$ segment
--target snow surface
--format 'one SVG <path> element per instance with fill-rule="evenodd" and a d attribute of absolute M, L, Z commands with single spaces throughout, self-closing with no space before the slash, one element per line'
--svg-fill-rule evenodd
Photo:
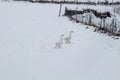
<path fill-rule="evenodd" d="M 59 6 L 56 4 L 50 5 L 52 4 L 44 4 L 18 3 L 0 3 L 0 58 L 0 80 L 120 80 L 120 38 L 119 40 L 115 40 L 108 36 L 94 32 L 92 28 L 86 29 L 86 26 L 82 25 L 83 24 L 78 24 L 71 22 L 68 18 L 64 17 L 58 17 Z M 64 33 L 66 37 L 71 29 L 75 32 L 72 36 L 72 43 L 68 45 L 64 44 L 61 49 L 55 49 L 55 42 L 59 40 L 59 36 Z"/>
<path fill-rule="evenodd" d="M 78 0 L 80 2 L 90 2 L 88 1 L 95 2 L 104 2 L 107 0 Z M 119 2 L 120 0 L 109 0 L 106 1 L 112 2 Z M 65 1 L 63 0 L 53 0 L 56 1 Z M 74 0 L 64 0 L 67 1 L 76 1 Z M 7 1 L 15 1 L 13 0 L 5 0 Z M 0 0 L 0 1 L 4 1 L 4 0 Z M 48 1 L 53 1 L 51 0 L 50 0 Z"/>

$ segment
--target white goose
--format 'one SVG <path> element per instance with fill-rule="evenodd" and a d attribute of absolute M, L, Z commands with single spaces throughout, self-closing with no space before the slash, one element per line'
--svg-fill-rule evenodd
<path fill-rule="evenodd" d="M 71 37 L 72 39 L 71 34 L 75 31 L 70 31 L 68 36 L 64 38 L 65 43 L 67 44 L 71 43 Z"/>
<path fill-rule="evenodd" d="M 56 41 L 56 45 L 55 48 L 61 48 L 61 47 L 63 43 L 63 35 L 64 37 L 63 33 L 60 37 L 60 39 L 57 43 Z"/>

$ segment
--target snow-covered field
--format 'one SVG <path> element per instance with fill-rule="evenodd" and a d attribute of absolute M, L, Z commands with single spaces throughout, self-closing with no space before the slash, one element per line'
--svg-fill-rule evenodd
<path fill-rule="evenodd" d="M 68 18 L 64 17 L 58 17 L 59 6 L 55 4 L 55 5 L 48 4 L 44 4 L 18 3 L 0 3 L 0 80 L 120 80 L 120 39 L 116 40 L 115 40 L 110 37 L 103 34 L 101 34 L 93 32 L 92 28 L 86 29 L 86 26 L 80 24 L 72 23 Z M 63 33 L 66 37 L 71 30 L 75 31 L 74 32 L 72 36 L 72 43 L 68 45 L 64 43 L 60 49 L 55 49 L 55 42 L 59 40 L 59 36 Z"/>

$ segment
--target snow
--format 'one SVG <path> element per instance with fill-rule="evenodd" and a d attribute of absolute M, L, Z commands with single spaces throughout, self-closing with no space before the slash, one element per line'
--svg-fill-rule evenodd
<path fill-rule="evenodd" d="M 67 18 L 62 16 L 58 17 L 59 6 L 56 4 L 43 4 L 21 3 L 16 3 L 13 2 L 9 3 L 0 3 L 0 58 L 0 80 L 120 80 L 120 75 L 119 77 L 120 71 L 120 39 L 116 40 L 104 34 L 100 34 L 95 32 L 93 32 L 93 28 L 91 26 L 88 30 L 85 25 L 79 24 L 74 23 Z M 74 32 L 72 36 L 72 43 L 68 45 L 64 43 L 60 49 L 55 49 L 55 42 L 59 40 L 59 36 L 64 33 L 66 37 L 71 29 L 72 30 L 74 31 Z M 62 13 L 64 13 L 63 10 Z M 63 8 L 65 7 L 64 5 Z"/>
<path fill-rule="evenodd" d="M 104 2 L 107 0 L 78 0 L 80 2 L 90 2 L 88 1 L 95 2 Z M 106 1 L 112 2 L 119 2 L 119 0 L 109 0 Z M 63 0 L 53 0 L 55 1 L 65 1 Z M 73 0 L 64 0 L 67 1 L 75 1 Z M 9 1 L 15 1 L 13 0 L 6 0 Z M 3 1 L 5 0 L 0 0 Z M 51 1 L 52 1 L 52 0 L 48 0 Z M 38 0 L 38 1 L 39 1 L 40 0 Z"/>

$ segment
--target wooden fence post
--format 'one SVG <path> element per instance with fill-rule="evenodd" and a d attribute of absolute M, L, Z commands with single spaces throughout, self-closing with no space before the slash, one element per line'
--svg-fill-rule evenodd
<path fill-rule="evenodd" d="M 78 7 L 76 7 L 75 16 L 76 14 L 76 21 L 78 24 L 78 21 L 77 18 L 78 20 L 77 15 L 78 11 Z"/>
<path fill-rule="evenodd" d="M 62 6 L 62 1 L 60 4 L 59 15 L 60 18 Z"/>
<path fill-rule="evenodd" d="M 102 26 L 102 18 L 100 18 L 100 29 Z"/>
<path fill-rule="evenodd" d="M 92 17 L 90 12 L 89 15 L 89 25 L 91 25 L 92 19 L 91 21 Z"/>
<path fill-rule="evenodd" d="M 103 25 L 104 29 L 106 24 L 105 23 L 105 18 L 103 18 Z"/>

